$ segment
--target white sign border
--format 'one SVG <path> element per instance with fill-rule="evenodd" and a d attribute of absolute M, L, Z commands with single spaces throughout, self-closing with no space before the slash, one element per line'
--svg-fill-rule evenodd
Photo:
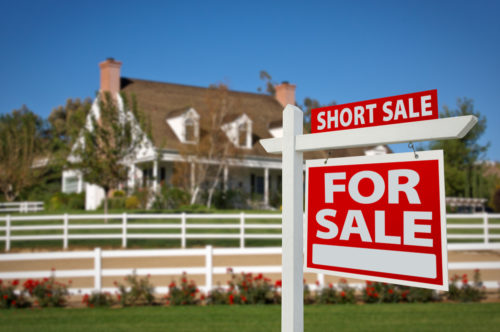
<path fill-rule="evenodd" d="M 446 216 L 445 194 L 444 171 L 443 150 L 434 150 L 430 151 L 418 151 L 418 160 L 413 152 L 381 155 L 375 156 L 365 156 L 338 158 L 329 158 L 325 164 L 325 159 L 306 160 L 305 175 L 305 199 L 304 256 L 304 271 L 307 272 L 319 273 L 347 278 L 352 278 L 380 282 L 386 282 L 400 285 L 448 291 L 449 287 L 448 272 L 447 239 Z M 309 170 L 312 167 L 341 166 L 344 165 L 369 164 L 373 164 L 393 162 L 398 162 L 417 161 L 431 160 L 438 160 L 440 206 L 441 218 L 441 243 L 442 267 L 443 285 L 437 285 L 421 282 L 408 281 L 404 280 L 382 277 L 371 276 L 360 274 L 350 273 L 312 268 L 307 267 L 308 233 L 308 204 Z"/>

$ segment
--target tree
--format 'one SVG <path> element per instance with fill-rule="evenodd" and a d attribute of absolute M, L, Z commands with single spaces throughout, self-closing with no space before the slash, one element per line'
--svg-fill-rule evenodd
<path fill-rule="evenodd" d="M 58 157 L 59 161 L 66 159 L 71 148 L 74 144 L 80 133 L 81 129 L 84 125 L 88 114 L 92 105 L 91 98 L 85 98 L 82 102 L 79 98 L 73 99 L 69 98 L 66 102 L 66 105 L 54 108 L 48 118 L 52 140 L 52 147 L 55 157 Z"/>
<path fill-rule="evenodd" d="M 7 201 L 14 201 L 19 194 L 21 190 L 33 184 L 37 180 L 38 171 L 32 167 L 37 158 L 43 157 L 44 148 L 47 141 L 45 137 L 43 121 L 36 115 L 23 105 L 20 110 L 15 110 L 10 114 L 5 114 L 0 116 L 0 189 L 3 193 Z"/>
<path fill-rule="evenodd" d="M 184 145 L 180 151 L 183 161 L 176 164 L 176 174 L 174 183 L 188 189 L 191 195 L 191 204 L 196 203 L 203 188 L 206 188 L 207 194 L 206 207 L 211 207 L 214 192 L 221 183 L 221 178 L 224 168 L 228 166 L 229 157 L 237 158 L 238 154 L 238 150 L 228 138 L 222 128 L 230 110 L 234 109 L 238 109 L 237 101 L 229 97 L 229 89 L 225 84 L 211 85 L 205 96 L 205 103 L 209 117 L 205 118 L 205 123 L 201 126 L 197 144 L 189 145 Z M 186 167 L 186 163 L 191 164 L 194 169 L 194 176 L 191 180 L 190 167 Z"/>
<path fill-rule="evenodd" d="M 123 106 L 108 93 L 98 95 L 99 114 L 90 113 L 82 130 L 81 135 L 71 155 L 69 167 L 80 171 L 84 181 L 102 187 L 105 193 L 104 200 L 104 212 L 107 213 L 108 207 L 108 197 L 110 190 L 117 188 L 128 180 L 128 163 L 136 151 L 145 143 L 146 135 L 138 119 L 143 119 L 133 96 L 132 109 L 129 108 L 127 96 L 122 95 Z"/>
<path fill-rule="evenodd" d="M 275 96 L 276 91 L 275 90 L 275 84 L 272 80 L 272 78 L 270 74 L 266 71 L 265 70 L 261 70 L 259 74 L 260 79 L 264 81 L 265 85 L 265 89 L 264 87 L 265 92 L 271 96 Z M 257 90 L 258 92 L 262 92 L 262 87 L 258 87 Z"/>
<path fill-rule="evenodd" d="M 478 122 L 464 138 L 454 140 L 436 141 L 429 144 L 429 149 L 444 149 L 445 179 L 446 195 L 453 197 L 489 197 L 485 192 L 490 190 L 486 189 L 488 181 L 483 175 L 483 167 L 478 161 L 482 157 L 489 147 L 489 143 L 481 145 L 477 142 L 486 129 L 486 118 L 474 109 L 473 99 L 459 98 L 457 101 L 457 108 L 453 110 L 444 105 L 443 112 L 439 115 L 442 117 L 450 117 L 468 115 L 474 115 L 478 118 Z"/>

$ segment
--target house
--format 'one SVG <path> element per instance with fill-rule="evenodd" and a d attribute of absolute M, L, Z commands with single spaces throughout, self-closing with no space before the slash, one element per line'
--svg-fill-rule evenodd
<path fill-rule="evenodd" d="M 120 99 L 119 93 L 134 94 L 141 110 L 151 123 L 151 138 L 145 148 L 138 151 L 129 164 L 129 179 L 126 185 L 130 188 L 146 185 L 157 191 L 160 184 L 172 184 L 176 164 L 185 163 L 184 170 L 188 170 L 192 190 L 197 179 L 195 162 L 219 164 L 218 160 L 197 160 L 189 157 L 189 148 L 197 145 L 202 137 L 210 130 L 208 121 L 214 112 L 210 102 L 210 93 L 215 89 L 121 77 L 120 72 L 122 63 L 111 58 L 100 63 L 100 91 L 106 91 Z M 220 181 L 221 189 L 238 189 L 260 200 L 263 206 L 268 206 L 273 194 L 281 190 L 281 156 L 267 154 L 259 143 L 259 139 L 282 136 L 282 112 L 285 105 L 295 103 L 295 85 L 285 82 L 276 86 L 275 97 L 258 93 L 227 91 L 224 101 L 227 109 L 219 128 L 225 133 L 222 143 L 229 143 L 233 148 L 224 163 Z M 68 170 L 63 172 L 62 191 L 66 193 L 86 191 L 86 209 L 96 209 L 104 196 L 102 189 L 94 185 L 84 183 L 78 171 Z M 333 156 L 337 157 L 346 156 L 382 154 L 388 151 L 384 145 L 379 147 L 335 150 Z M 305 155 L 305 159 L 326 158 L 325 152 L 312 152 Z M 98 102 L 94 101 L 91 113 L 99 115 Z"/>

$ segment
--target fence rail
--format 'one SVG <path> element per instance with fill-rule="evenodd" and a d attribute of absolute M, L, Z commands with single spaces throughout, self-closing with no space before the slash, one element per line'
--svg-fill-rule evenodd
<path fill-rule="evenodd" d="M 0 241 L 5 241 L 5 251 L 10 251 L 12 242 L 17 241 L 42 241 L 57 240 L 62 241 L 62 249 L 67 249 L 71 240 L 107 240 L 111 239 L 120 240 L 123 248 L 127 248 L 129 239 L 170 239 L 179 240 L 180 248 L 186 248 L 187 240 L 214 240 L 218 239 L 231 240 L 238 240 L 240 248 L 246 248 L 246 240 L 278 240 L 282 238 L 281 231 L 281 214 L 250 214 L 242 212 L 235 214 L 138 214 L 76 215 L 66 214 L 60 215 L 0 216 Z M 447 238 L 453 242 L 473 242 L 487 244 L 500 241 L 500 218 L 500 214 L 451 214 L 447 215 L 448 222 L 447 227 L 448 231 Z M 199 223 L 207 220 L 216 220 L 210 223 Z M 101 223 L 87 223 L 91 221 L 101 221 Z M 55 231 L 59 233 L 43 234 Z M 175 231 L 167 234 L 163 231 Z M 116 231 L 113 233 L 106 233 L 106 231 Z M 196 219 L 198 222 L 188 222 Z M 233 223 L 226 222 L 234 219 Z M 33 234 L 40 231 L 42 234 Z M 215 223 L 223 220 L 223 223 Z"/>
<path fill-rule="evenodd" d="M 26 213 L 35 212 L 39 212 L 44 210 L 44 203 L 42 202 L 31 202 L 25 201 L 27 202 L 6 202 L 0 203 L 0 213 L 11 212 Z"/>
<path fill-rule="evenodd" d="M 118 289 L 111 287 L 103 287 L 103 277 L 122 277 L 135 273 L 139 276 L 178 276 L 185 272 L 189 275 L 204 275 L 205 284 L 200 287 L 202 291 L 207 292 L 214 288 L 213 276 L 226 274 L 229 267 L 233 269 L 233 273 L 282 273 L 282 265 L 242 266 L 213 266 L 214 256 L 243 255 L 281 255 L 281 248 L 215 248 L 207 246 L 203 249 L 172 249 L 138 250 L 103 250 L 96 248 L 92 251 L 2 254 L 0 256 L 0 262 L 53 260 L 78 259 L 93 259 L 93 268 L 89 269 L 21 271 L 0 272 L 0 279 L 15 279 L 44 278 L 53 276 L 57 278 L 71 278 L 92 277 L 94 286 L 87 288 L 69 288 L 70 293 L 78 294 L 95 291 L 97 292 L 106 291 L 112 292 Z M 204 262 L 201 266 L 160 268 L 103 268 L 102 259 L 107 258 L 161 257 L 187 257 L 190 256 L 204 256 Z M 475 269 L 488 270 L 500 270 L 500 261 L 486 262 L 453 262 L 448 264 L 449 270 L 471 270 Z M 325 285 L 325 275 L 318 273 L 316 277 L 317 282 L 309 285 L 312 290 Z M 482 250 L 500 249 L 500 244 L 478 244 L 475 249 Z M 485 281 L 484 285 L 488 288 L 498 288 L 498 281 Z M 156 293 L 166 293 L 169 289 L 164 286 L 155 288 Z M 454 245 L 452 250 L 464 250 L 462 245 Z M 351 286 L 361 288 L 364 284 L 352 284 Z"/>

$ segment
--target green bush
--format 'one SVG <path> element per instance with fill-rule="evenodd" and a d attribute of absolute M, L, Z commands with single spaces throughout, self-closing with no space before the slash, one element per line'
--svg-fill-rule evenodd
<path fill-rule="evenodd" d="M 34 304 L 41 307 L 64 307 L 67 302 L 67 298 L 69 294 L 67 289 L 67 285 L 56 281 L 53 276 L 49 278 L 44 278 L 42 281 L 30 279 L 26 280 L 23 285 L 24 291 L 29 293 L 35 300 Z"/>
<path fill-rule="evenodd" d="M 138 198 L 137 197 L 132 195 L 132 196 L 127 197 L 125 200 L 125 208 L 129 210 L 133 209 L 137 209 L 140 207 L 140 203 Z"/>
<path fill-rule="evenodd" d="M 124 191 L 122 190 L 115 190 L 113 193 L 113 198 L 121 198 L 126 196 Z"/>
<path fill-rule="evenodd" d="M 109 199 L 108 200 L 108 208 L 114 210 L 121 210 L 125 209 L 126 202 L 126 198 L 124 197 L 114 197 Z M 103 201 L 102 205 L 102 207 L 104 203 Z"/>
<path fill-rule="evenodd" d="M 4 309 L 13 308 L 25 308 L 31 306 L 30 302 L 24 297 L 24 292 L 17 293 L 16 289 L 19 284 L 19 280 L 14 280 L 11 282 L 4 284 L 0 279 L 0 308 Z"/>
<path fill-rule="evenodd" d="M 151 305 L 154 303 L 154 286 L 150 284 L 149 275 L 145 278 L 138 278 L 134 270 L 133 274 L 125 277 L 125 284 L 120 284 L 115 281 L 115 286 L 117 286 L 119 290 L 119 301 L 122 306 Z"/>
<path fill-rule="evenodd" d="M 243 191 L 239 190 L 234 190 L 230 189 L 225 191 L 221 190 L 215 191 L 213 197 L 213 205 L 218 209 L 239 209 L 248 208 L 246 203 L 247 199 L 247 195 Z"/>
<path fill-rule="evenodd" d="M 77 193 L 70 194 L 68 198 L 67 207 L 69 209 L 75 210 L 79 209 L 80 210 L 84 210 L 85 208 L 85 193 L 81 193 L 77 194 Z"/>
<path fill-rule="evenodd" d="M 470 283 L 468 279 L 467 274 L 462 275 L 462 277 L 455 275 L 451 278 L 451 283 L 449 286 L 449 290 L 447 294 L 448 299 L 453 301 L 470 302 L 477 302 L 485 298 L 485 289 L 481 280 L 479 270 L 476 269 L 474 272 L 473 283 Z M 461 282 L 461 288 L 457 283 Z"/>
<path fill-rule="evenodd" d="M 100 293 L 98 292 L 94 292 L 89 295 L 85 294 L 82 299 L 82 303 L 91 308 L 98 307 L 108 307 L 114 304 L 114 302 L 113 298 L 109 292 Z"/>
<path fill-rule="evenodd" d="M 167 186 L 161 186 L 160 193 L 155 197 L 155 201 L 153 204 L 153 209 L 160 210 L 168 210 L 177 209 L 181 206 L 186 205 L 190 203 L 190 197 L 189 193 L 188 193 L 183 190 L 179 188 Z"/>
<path fill-rule="evenodd" d="M 169 286 L 169 292 L 166 297 L 167 305 L 195 305 L 200 303 L 200 299 L 196 297 L 199 291 L 196 285 L 193 281 L 188 282 L 186 273 L 184 272 L 181 277 L 180 283 L 179 287 L 173 280 Z"/>

